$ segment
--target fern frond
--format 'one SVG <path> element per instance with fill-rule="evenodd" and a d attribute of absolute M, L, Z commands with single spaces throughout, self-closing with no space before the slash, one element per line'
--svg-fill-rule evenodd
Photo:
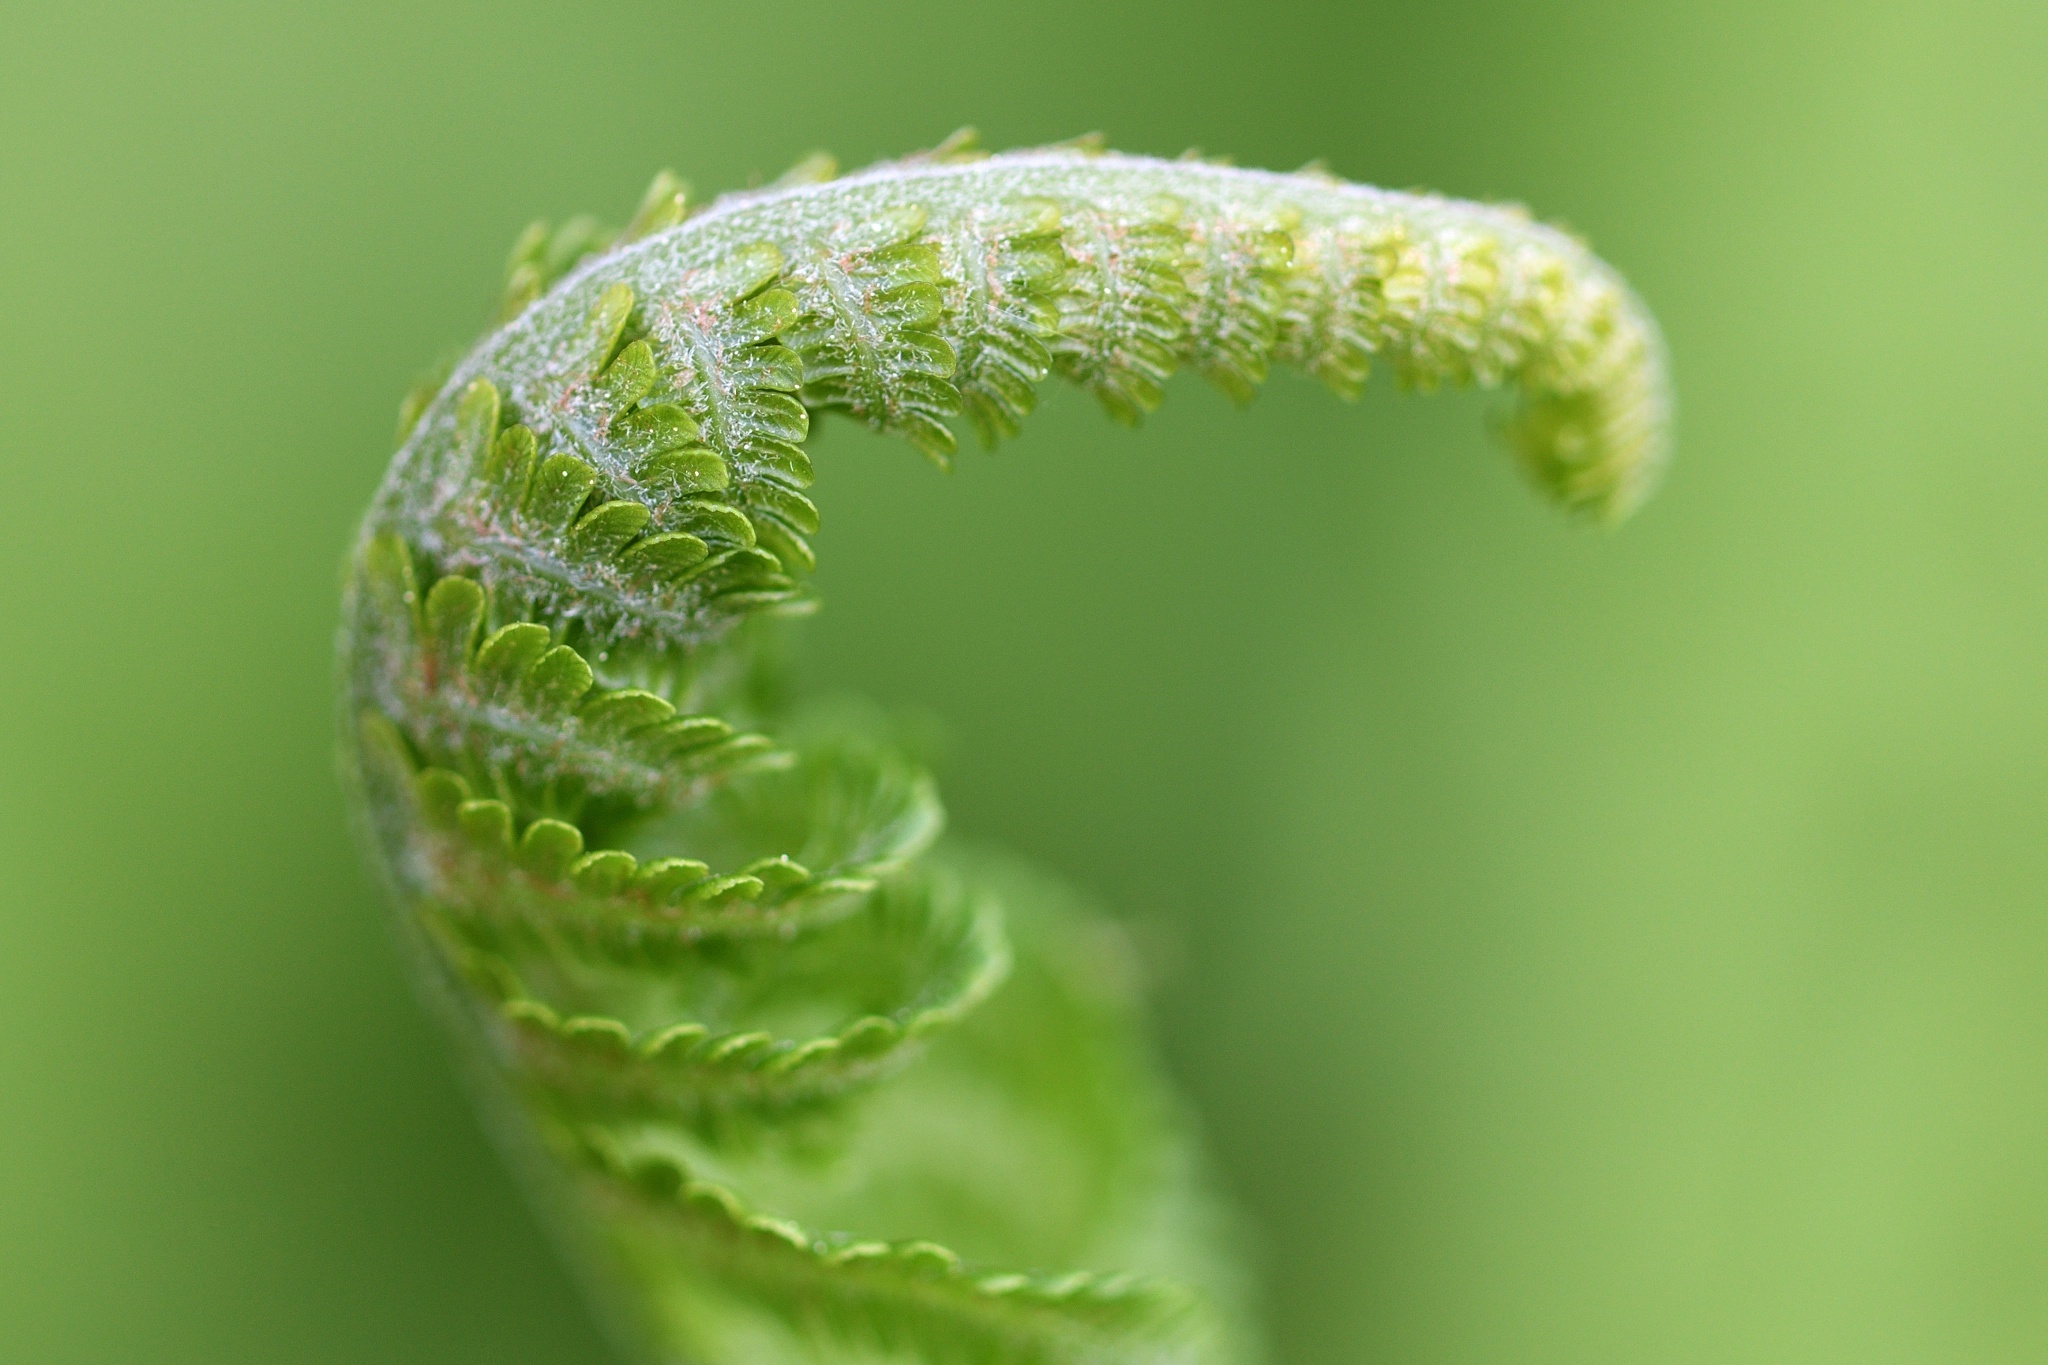
<path fill-rule="evenodd" d="M 931 151 L 842 178 L 828 157 L 700 209 L 665 171 L 622 233 L 583 219 L 522 235 L 508 267 L 504 322 L 401 418 L 402 444 L 353 558 L 343 635 L 348 747 L 373 846 L 423 960 L 547 1151 L 607 1280 L 630 1287 L 636 1341 L 660 1359 L 890 1358 L 935 1361 L 1218 1361 L 1251 1355 L 1228 1253 L 1172 1103 L 1138 1044 L 1112 931 L 1032 881 L 977 863 L 949 872 L 928 853 L 942 821 L 930 778 L 865 723 L 788 713 L 758 619 L 804 613 L 820 521 L 805 444 L 815 413 L 836 410 L 947 463 L 963 420 L 989 444 L 1014 436 L 1052 373 L 1091 390 L 1115 420 L 1138 423 L 1186 367 L 1246 403 L 1276 363 L 1292 363 L 1352 398 L 1378 362 L 1407 386 L 1512 386 L 1520 395 L 1506 435 L 1534 482 L 1570 509 L 1615 518 L 1645 496 L 1665 455 L 1668 404 L 1655 326 L 1618 277 L 1575 241 L 1512 210 L 1351 186 L 1313 169 L 1290 175 L 1107 155 L 1096 140 L 990 157 L 966 129 Z"/>
<path fill-rule="evenodd" d="M 722 1292 L 809 1340 L 841 1343 L 851 1351 L 956 1361 L 966 1365 L 1036 1365 L 1176 1358 L 1200 1339 L 1187 1295 L 1171 1285 L 1130 1275 L 1080 1271 L 1057 1275 L 975 1274 L 955 1251 L 925 1240 L 893 1242 L 822 1236 L 785 1219 L 753 1214 L 729 1188 L 693 1178 L 685 1166 L 657 1155 L 638 1159 L 599 1147 L 591 1165 L 609 1178 L 600 1194 L 617 1202 L 621 1221 L 633 1220 L 644 1230 L 637 1250 L 644 1261 L 691 1263 L 704 1282 L 682 1314 L 735 1310 L 717 1299 Z M 617 1192 L 621 1184 L 632 1186 L 637 1199 Z"/>
<path fill-rule="evenodd" d="M 804 358 L 803 400 L 808 407 L 837 407 L 882 430 L 901 434 L 943 464 L 956 446 L 946 420 L 960 411 L 960 395 L 952 380 L 958 362 L 952 346 L 937 330 L 944 315 L 943 274 L 938 248 L 923 238 L 929 215 L 913 204 L 888 210 L 872 219 L 836 225 L 807 260 L 793 262 L 785 277 L 797 284 L 806 306 L 785 339 Z"/>

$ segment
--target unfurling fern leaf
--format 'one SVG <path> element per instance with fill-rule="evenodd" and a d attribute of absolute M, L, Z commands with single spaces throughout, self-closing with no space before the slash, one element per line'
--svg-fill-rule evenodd
<path fill-rule="evenodd" d="M 427 979 L 478 1057 L 481 1085 L 627 1344 L 659 1361 L 1208 1362 L 1255 1357 L 1222 1218 L 1200 1189 L 1199 1162 L 1139 1041 L 1116 934 L 1026 872 L 932 848 L 941 820 L 931 781 L 867 722 L 781 704 L 766 631 L 803 610 L 819 520 L 804 443 L 815 411 L 835 408 L 947 461 L 962 416 L 989 442 L 1014 434 L 1051 373 L 1091 388 L 1114 418 L 1136 422 L 1184 366 L 1247 400 L 1275 361 L 1294 363 L 1349 397 L 1379 362 L 1408 384 L 1512 384 L 1520 396 L 1506 433 L 1534 481 L 1569 508 L 1614 518 L 1644 496 L 1664 455 L 1667 399 L 1654 325 L 1620 280 L 1573 240 L 1514 211 L 1281 174 L 1117 156 L 1078 146 L 984 157 L 959 137 L 937 151 L 836 180 L 825 162 L 697 211 L 667 175 L 618 237 L 584 220 L 520 239 L 502 321 L 430 396 L 409 403 L 402 445 L 352 558 L 343 634 L 346 746 L 370 841 Z"/>

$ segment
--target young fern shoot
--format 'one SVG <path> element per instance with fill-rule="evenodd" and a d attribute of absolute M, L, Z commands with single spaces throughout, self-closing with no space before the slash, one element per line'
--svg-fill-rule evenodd
<path fill-rule="evenodd" d="M 819 521 L 805 441 L 815 412 L 834 408 L 948 462 L 962 417 L 989 444 L 1015 434 L 1052 374 L 1089 388 L 1117 421 L 1137 422 L 1184 367 L 1247 401 L 1275 363 L 1295 364 L 1349 398 L 1378 363 L 1406 384 L 1514 387 L 1508 441 L 1535 484 L 1571 510 L 1615 519 L 1645 496 L 1665 455 L 1668 399 L 1655 325 L 1621 280 L 1573 239 L 1514 210 L 1361 187 L 1330 178 L 1112 155 L 1085 144 L 985 157 L 959 136 L 937 150 L 837 179 L 826 162 L 698 209 L 666 174 L 621 234 L 582 220 L 520 239 L 499 324 L 448 376 L 407 400 L 400 447 L 352 555 L 342 630 L 345 747 L 369 843 L 432 993 L 468 1043 L 482 1091 L 576 1254 L 624 1347 L 646 1361 L 1223 1362 L 1257 1357 L 1226 1227 L 1140 1036 L 1115 933 L 1024 870 L 932 848 L 942 821 L 932 781 L 870 722 L 780 702 L 772 619 L 805 613 Z"/>

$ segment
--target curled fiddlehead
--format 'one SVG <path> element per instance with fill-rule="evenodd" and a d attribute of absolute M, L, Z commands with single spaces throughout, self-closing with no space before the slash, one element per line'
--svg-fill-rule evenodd
<path fill-rule="evenodd" d="M 777 686 L 774 620 L 804 613 L 818 522 L 804 442 L 815 412 L 834 408 L 947 462 L 961 416 L 990 444 L 1015 433 L 1050 374 L 1085 385 L 1123 422 L 1153 409 L 1175 370 L 1192 367 L 1241 401 L 1282 361 L 1354 396 L 1376 362 L 1410 385 L 1512 385 L 1519 397 L 1505 434 L 1535 483 L 1570 508 L 1613 518 L 1644 496 L 1664 454 L 1667 400 L 1655 327 L 1618 277 L 1570 238 L 1511 210 L 1369 189 L 1328 178 L 1108 155 L 1084 145 L 985 157 L 958 138 L 935 151 L 839 179 L 815 160 L 773 185 L 695 209 L 667 175 L 617 236 L 583 219 L 520 239 L 500 324 L 446 377 L 407 402 L 399 451 L 353 553 L 342 634 L 346 747 L 367 833 L 425 974 L 474 1051 L 483 1088 L 632 1348 L 658 1360 L 1209 1361 L 1254 1355 L 1217 1213 L 1200 1192 L 1199 1165 L 1138 1041 L 1116 934 L 1017 868 L 931 850 L 941 819 L 931 780 L 860 713 L 791 709 Z"/>

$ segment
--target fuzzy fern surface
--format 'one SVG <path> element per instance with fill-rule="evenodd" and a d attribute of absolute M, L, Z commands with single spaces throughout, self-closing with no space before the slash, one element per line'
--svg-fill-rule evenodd
<path fill-rule="evenodd" d="M 514 251 L 500 326 L 405 406 L 398 452 L 352 557 L 341 632 L 345 749 L 367 836 L 425 980 L 468 1046 L 480 1093 L 626 1349 L 649 1361 L 1216 1362 L 1258 1358 L 1227 1218 L 1203 1191 L 1201 1160 L 1141 1041 L 1126 950 L 1113 929 L 1028 869 L 935 846 L 942 815 L 931 779 L 858 708 L 793 705 L 777 670 L 777 622 L 806 612 L 818 522 L 805 443 L 815 413 L 835 409 L 948 462 L 962 418 L 989 444 L 1014 434 L 1053 373 L 1089 388 L 1117 421 L 1137 422 L 1182 367 L 1247 401 L 1275 362 L 1291 362 L 1352 397 L 1378 362 L 1408 385 L 1513 385 L 1507 439 L 1536 484 L 1569 508 L 1611 519 L 1644 497 L 1665 454 L 1667 399 L 1655 326 L 1621 280 L 1573 239 L 1514 210 L 1369 189 L 1330 178 L 1110 155 L 1086 143 L 989 157 L 958 136 L 937 150 L 842 178 L 816 158 L 775 184 L 696 208 L 665 173 L 622 233 L 583 220 L 530 230 Z"/>

